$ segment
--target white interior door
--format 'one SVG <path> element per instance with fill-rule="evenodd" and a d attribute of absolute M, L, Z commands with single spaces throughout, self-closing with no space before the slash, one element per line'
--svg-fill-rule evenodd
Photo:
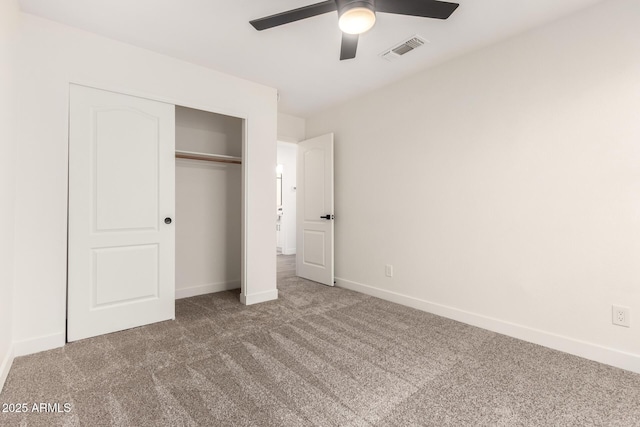
<path fill-rule="evenodd" d="M 67 340 L 72 341 L 175 318 L 175 243 L 173 218 L 175 206 L 175 114 L 173 105 L 81 86 L 70 85 L 69 160 L 68 296 Z"/>
<path fill-rule="evenodd" d="M 296 267 L 298 276 L 330 286 L 334 286 L 334 220 L 333 155 L 333 134 L 327 134 L 298 143 L 297 168 L 297 248 Z"/>

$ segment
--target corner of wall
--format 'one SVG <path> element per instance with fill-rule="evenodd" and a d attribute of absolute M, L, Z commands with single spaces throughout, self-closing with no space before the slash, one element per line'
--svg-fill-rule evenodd
<path fill-rule="evenodd" d="M 179 299 L 188 298 L 196 296 L 219 292 L 233 290 L 241 288 L 240 280 L 232 280 L 230 281 L 204 284 L 186 287 L 180 289 L 176 289 L 175 299 Z"/>
<path fill-rule="evenodd" d="M 306 138 L 306 119 L 282 113 L 278 113 L 278 130 L 277 128 L 278 141 L 294 143 L 300 142 Z"/>
<path fill-rule="evenodd" d="M 2 391 L 12 365 L 14 358 L 13 350 L 13 346 L 11 344 L 3 360 L 0 363 L 0 392 Z"/>
<path fill-rule="evenodd" d="M 15 342 L 11 343 L 4 357 L 0 362 L 0 392 L 1 392 L 7 379 L 14 360 L 17 357 L 61 347 L 65 345 L 65 333 L 60 334 L 55 334 L 22 341 Z"/>
<path fill-rule="evenodd" d="M 14 297 L 14 242 L 16 174 L 15 160 L 17 147 L 14 124 L 16 120 L 15 104 L 18 98 L 15 89 L 15 77 L 18 73 L 16 69 L 17 41 L 21 14 L 17 0 L 0 1 L 0 91 L 3 95 L 0 101 L 0 201 L 2 208 L 0 215 L 1 233 L 3 237 L 0 241 L 0 292 L 1 296 L 0 305 L 0 392 L 8 376 L 14 357 L 13 335 Z"/>
<path fill-rule="evenodd" d="M 28 355 L 61 347 L 65 346 L 66 338 L 65 333 L 62 332 L 19 341 L 13 341 L 13 356 L 16 357 Z"/>
<path fill-rule="evenodd" d="M 34 353 L 38 353 L 42 351 L 52 350 L 55 348 L 63 347 L 66 340 L 65 332 L 57 333 L 19 341 L 13 341 L 13 357 L 25 356 Z"/>

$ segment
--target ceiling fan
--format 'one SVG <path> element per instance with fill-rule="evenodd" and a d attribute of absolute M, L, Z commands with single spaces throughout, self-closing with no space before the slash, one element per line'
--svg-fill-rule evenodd
<path fill-rule="evenodd" d="M 459 4 L 435 0 L 329 0 L 266 17 L 250 21 L 251 25 L 259 31 L 334 11 L 338 11 L 339 21 L 339 26 L 343 33 L 341 47 L 340 60 L 355 59 L 359 35 L 371 29 L 375 23 L 377 12 L 441 19 L 446 19 L 455 11 Z"/>

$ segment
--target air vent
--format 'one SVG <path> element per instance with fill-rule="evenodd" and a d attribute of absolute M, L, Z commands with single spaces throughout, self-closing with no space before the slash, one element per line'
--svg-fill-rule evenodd
<path fill-rule="evenodd" d="M 401 43 L 387 50 L 379 55 L 383 58 L 389 61 L 392 61 L 424 45 L 428 41 L 420 36 L 415 35 Z"/>

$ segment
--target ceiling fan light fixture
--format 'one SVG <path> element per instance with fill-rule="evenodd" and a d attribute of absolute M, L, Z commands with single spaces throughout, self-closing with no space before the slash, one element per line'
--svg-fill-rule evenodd
<path fill-rule="evenodd" d="M 448 1 L 434 0 L 325 0 L 318 3 L 290 10 L 250 21 L 251 25 L 258 31 L 267 29 L 336 11 L 339 18 L 339 27 L 342 31 L 342 39 L 340 53 L 340 60 L 347 60 L 355 58 L 360 35 L 371 29 L 376 24 L 376 12 L 436 19 L 447 19 L 458 8 L 459 4 Z"/>
<path fill-rule="evenodd" d="M 344 33 L 351 34 L 360 34 L 364 33 L 372 28 L 376 21 L 375 11 L 368 7 L 352 7 L 342 12 L 339 19 L 339 27 Z"/>

